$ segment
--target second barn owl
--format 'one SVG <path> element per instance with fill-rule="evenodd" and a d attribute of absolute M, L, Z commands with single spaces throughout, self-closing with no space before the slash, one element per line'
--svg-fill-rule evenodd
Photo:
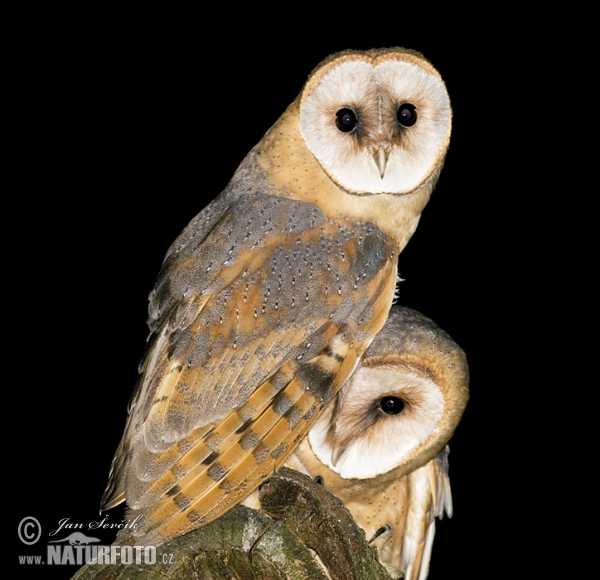
<path fill-rule="evenodd" d="M 451 107 L 443 79 L 427 60 L 413 51 L 396 48 L 361 52 L 347 51 L 328 57 L 311 74 L 297 98 L 244 159 L 224 191 L 193 220 L 170 247 L 150 298 L 148 346 L 120 445 L 115 455 L 102 505 L 105 510 L 126 500 L 130 516 L 140 522 L 135 532 L 137 543 L 158 545 L 209 522 L 240 501 L 285 460 L 356 367 L 366 348 L 385 322 L 394 297 L 398 255 L 413 234 L 442 169 L 451 131 Z"/>
<path fill-rule="evenodd" d="M 319 416 L 309 433 L 287 460 L 285 465 L 314 477 L 341 500 L 378 550 L 379 558 L 393 578 L 423 580 L 427 575 L 435 529 L 435 518 L 452 515 L 452 501 L 448 473 L 448 442 L 460 420 L 468 399 L 468 368 L 464 351 L 442 330 L 428 318 L 409 308 L 394 306 L 384 327 L 371 344 L 354 374 Z M 248 504 L 258 507 L 255 496 Z"/>

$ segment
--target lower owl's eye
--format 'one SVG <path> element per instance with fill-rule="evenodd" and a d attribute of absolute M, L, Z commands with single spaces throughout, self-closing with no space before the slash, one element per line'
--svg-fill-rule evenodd
<path fill-rule="evenodd" d="M 380 401 L 380 407 L 386 414 L 395 415 L 401 412 L 404 408 L 404 401 L 400 398 L 392 396 L 385 396 Z"/>
<path fill-rule="evenodd" d="M 409 127 L 415 124 L 417 120 L 417 114 L 415 106 L 410 103 L 404 103 L 399 106 L 397 113 L 397 119 L 399 124 L 405 127 Z"/>
<path fill-rule="evenodd" d="M 339 110 L 336 114 L 336 125 L 339 130 L 343 132 L 349 132 L 353 130 L 357 124 L 357 118 L 355 112 L 350 108 L 345 107 Z"/>

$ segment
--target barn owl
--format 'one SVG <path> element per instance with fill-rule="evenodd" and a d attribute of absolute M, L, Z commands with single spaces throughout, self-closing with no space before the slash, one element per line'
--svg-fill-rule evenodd
<path fill-rule="evenodd" d="M 398 255 L 413 234 L 442 169 L 451 129 L 451 105 L 442 77 L 426 59 L 413 51 L 396 48 L 362 52 L 346 51 L 332 55 L 315 68 L 295 100 L 243 160 L 225 189 L 191 221 L 169 249 L 149 299 L 149 339 L 121 441 L 115 454 L 101 508 L 106 510 L 126 500 L 130 516 L 138 518 L 137 543 L 159 545 L 213 520 L 241 500 L 285 460 L 356 367 L 364 351 L 385 322 L 395 295 Z"/>
<path fill-rule="evenodd" d="M 379 558 L 393 578 L 408 580 L 424 580 L 427 576 L 437 517 L 452 516 L 452 500 L 448 475 L 448 442 L 460 420 L 468 399 L 468 368 L 464 351 L 442 330 L 429 319 L 412 309 L 394 306 L 384 327 L 370 345 L 353 375 L 319 415 L 308 434 L 287 459 L 285 465 L 314 477 L 341 500 L 378 550 Z M 252 507 L 259 507 L 257 495 L 253 494 L 245 502 Z"/>

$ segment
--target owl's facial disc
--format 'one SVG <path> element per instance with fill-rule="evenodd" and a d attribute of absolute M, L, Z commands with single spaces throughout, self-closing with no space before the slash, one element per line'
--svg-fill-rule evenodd
<path fill-rule="evenodd" d="M 320 461 L 344 478 L 366 479 L 382 474 L 407 463 L 418 455 L 434 438 L 444 411 L 445 401 L 442 391 L 431 379 L 399 367 L 363 367 L 358 369 L 337 397 L 325 408 L 308 435 L 311 448 Z"/>
<path fill-rule="evenodd" d="M 451 123 L 451 107 L 444 83 L 436 72 L 419 64 L 414 56 L 405 61 L 399 58 L 364 59 L 343 59 L 327 68 L 317 82 L 306 87 L 301 97 L 300 114 L 300 129 L 308 147 L 332 180 L 351 193 L 381 193 L 406 194 L 414 190 L 434 172 L 443 159 L 449 139 Z"/>

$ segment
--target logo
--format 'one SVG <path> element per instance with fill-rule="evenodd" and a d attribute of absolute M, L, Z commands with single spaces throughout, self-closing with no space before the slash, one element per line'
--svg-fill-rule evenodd
<path fill-rule="evenodd" d="M 111 565 L 122 564 L 156 564 L 156 547 L 150 546 L 113 545 L 109 546 L 101 545 L 92 545 L 88 543 L 71 543 L 57 546 L 47 546 L 47 555 L 46 564 L 51 565 L 60 565 L 107 564 Z"/>
<path fill-rule="evenodd" d="M 39 539 L 41 535 L 41 526 L 38 520 L 33 517 L 25 517 L 20 521 L 18 528 L 18 535 L 22 543 L 29 545 L 35 544 Z"/>
<path fill-rule="evenodd" d="M 68 536 L 60 540 L 53 540 L 48 542 L 51 543 L 67 542 L 71 545 L 84 545 L 97 542 L 100 542 L 100 539 L 86 536 L 82 533 L 78 532 L 73 532 Z"/>
<path fill-rule="evenodd" d="M 49 538 L 47 542 L 45 558 L 41 555 L 18 556 L 20 564 L 33 565 L 75 565 L 80 566 L 84 564 L 155 564 L 157 560 L 157 551 L 155 546 L 109 545 L 102 545 L 99 538 L 86 535 L 82 530 L 110 529 L 114 530 L 127 529 L 133 530 L 138 526 L 139 515 L 135 520 L 116 523 L 108 523 L 106 516 L 102 521 L 91 522 L 86 526 L 80 523 L 71 522 L 70 518 L 63 518 L 58 523 L 58 527 L 48 533 Z M 29 546 L 37 543 L 40 539 L 42 531 L 40 523 L 36 518 L 30 516 L 22 519 L 18 526 L 18 536 L 22 543 Z M 173 554 L 160 553 L 160 561 L 164 564 L 173 564 Z M 64 537 L 57 539 L 49 539 L 59 534 Z"/>

